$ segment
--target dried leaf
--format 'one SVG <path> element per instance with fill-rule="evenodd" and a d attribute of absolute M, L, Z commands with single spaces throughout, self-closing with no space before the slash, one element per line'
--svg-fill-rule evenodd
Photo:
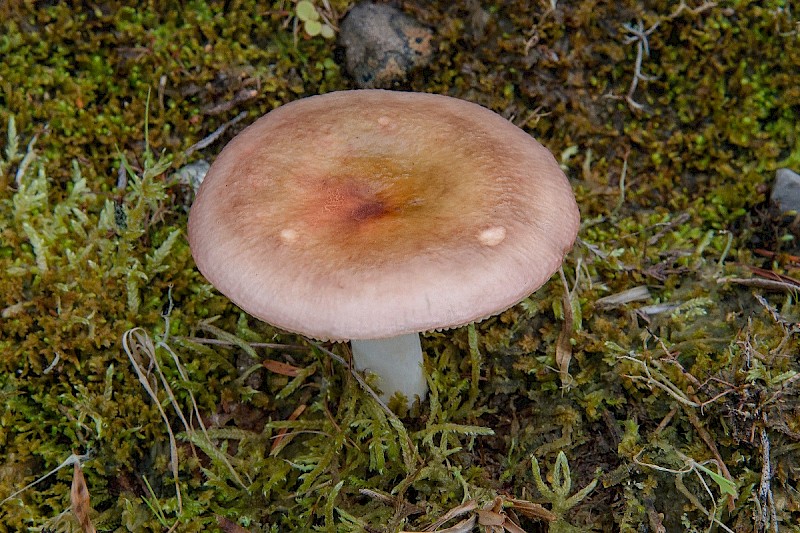
<path fill-rule="evenodd" d="M 508 500 L 497 498 L 494 506 L 490 509 L 478 510 L 478 523 L 486 528 L 486 531 L 506 531 L 510 533 L 526 533 L 512 518 L 503 511 L 502 502 Z"/>
<path fill-rule="evenodd" d="M 645 285 L 642 285 L 613 294 L 599 299 L 595 301 L 595 306 L 606 307 L 612 307 L 621 306 L 633 302 L 646 300 L 650 298 L 649 288 Z"/>
<path fill-rule="evenodd" d="M 296 377 L 301 369 L 290 364 L 272 360 L 266 360 L 262 363 L 265 368 L 271 372 L 282 375 L 290 377 Z"/>
<path fill-rule="evenodd" d="M 526 531 L 519 526 L 510 519 L 507 519 L 503 526 L 508 533 L 526 533 Z"/>
<path fill-rule="evenodd" d="M 473 500 L 469 500 L 466 502 L 450 510 L 423 531 L 428 532 L 439 531 L 436 529 L 450 520 L 456 517 L 474 510 L 477 508 L 477 503 Z M 472 518 L 474 524 L 475 517 Z"/>
<path fill-rule="evenodd" d="M 502 526 L 506 520 L 506 516 L 497 512 L 490 510 L 477 510 L 479 524 L 483 526 Z"/>
<path fill-rule="evenodd" d="M 508 498 L 508 501 L 512 503 L 514 510 L 518 512 L 527 518 L 544 520 L 550 522 L 557 520 L 557 515 L 542 506 L 542 505 L 524 500 L 512 498 Z"/>
<path fill-rule="evenodd" d="M 74 464 L 74 472 L 70 495 L 71 501 L 71 509 L 81 527 L 82 533 L 97 533 L 93 525 L 89 516 L 91 509 L 90 496 L 80 464 L 77 460 Z"/>

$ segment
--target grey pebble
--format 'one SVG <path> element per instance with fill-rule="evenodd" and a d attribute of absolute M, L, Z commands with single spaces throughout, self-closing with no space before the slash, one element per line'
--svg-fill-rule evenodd
<path fill-rule="evenodd" d="M 346 68 L 359 88 L 390 88 L 396 83 L 404 81 L 411 70 L 426 65 L 430 61 L 433 51 L 432 41 L 433 33 L 431 29 L 424 26 L 408 15 L 393 7 L 381 4 L 361 3 L 352 8 L 340 25 L 339 44 L 345 49 Z"/>
<path fill-rule="evenodd" d="M 800 212 L 800 175 L 789 169 L 785 168 L 781 168 L 776 171 L 776 176 L 771 195 L 771 201 L 784 213 L 791 211 Z"/>
<path fill-rule="evenodd" d="M 175 173 L 174 177 L 178 183 L 190 187 L 196 193 L 209 169 L 210 165 L 207 161 L 200 159 L 182 167 Z"/>

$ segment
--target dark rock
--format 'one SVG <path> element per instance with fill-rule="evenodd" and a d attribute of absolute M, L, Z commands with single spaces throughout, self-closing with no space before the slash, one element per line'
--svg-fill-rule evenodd
<path fill-rule="evenodd" d="M 784 213 L 791 211 L 800 212 L 800 175 L 786 168 L 781 168 L 776 171 L 776 177 L 771 196 L 771 201 Z"/>
<path fill-rule="evenodd" d="M 389 88 L 396 84 L 405 80 L 409 72 L 415 68 L 426 65 L 430 61 L 433 51 L 432 40 L 433 34 L 432 30 L 422 25 L 411 17 L 391 6 L 379 4 L 363 3 L 357 5 L 349 12 L 340 25 L 339 44 L 345 49 L 346 69 L 360 88 Z"/>

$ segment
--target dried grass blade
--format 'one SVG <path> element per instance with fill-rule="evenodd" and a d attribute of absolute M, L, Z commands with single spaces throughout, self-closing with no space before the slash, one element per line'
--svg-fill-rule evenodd
<path fill-rule="evenodd" d="M 564 287 L 564 294 L 562 299 L 563 315 L 563 321 L 561 330 L 556 344 L 555 357 L 562 386 L 565 390 L 569 388 L 573 380 L 569 373 L 569 367 L 572 357 L 572 349 L 571 338 L 574 326 L 570 290 L 565 275 L 562 268 L 559 268 L 560 277 Z"/>
<path fill-rule="evenodd" d="M 469 500 L 466 502 L 450 510 L 424 530 L 426 532 L 432 532 L 452 519 L 477 509 L 477 502 L 473 500 Z M 474 524 L 475 517 L 473 517 L 473 522 Z"/>
<path fill-rule="evenodd" d="M 89 454 L 81 455 L 72 454 L 59 465 L 46 474 L 38 478 L 12 493 L 0 502 L 0 506 L 1 506 L 30 488 L 40 483 L 63 468 L 65 468 L 78 462 L 87 460 L 90 456 Z"/>
<path fill-rule="evenodd" d="M 432 530 L 427 529 L 422 532 L 408 531 L 400 531 L 400 533 L 423 533 L 427 532 L 434 533 L 468 533 L 472 532 L 476 524 L 477 520 L 476 516 L 468 518 L 449 528 Z"/>
<path fill-rule="evenodd" d="M 170 444 L 171 467 L 174 479 L 179 516 L 182 512 L 182 497 L 179 482 L 177 448 L 175 436 L 170 425 L 169 420 L 156 394 L 142 369 L 141 363 L 142 355 L 146 353 L 154 359 L 155 355 L 155 347 L 146 332 L 141 328 L 134 328 L 125 332 L 122 338 L 123 348 L 136 372 L 140 382 L 157 408 L 168 432 Z"/>
<path fill-rule="evenodd" d="M 176 492 L 178 488 L 177 467 L 177 448 L 174 434 L 158 399 L 151 387 L 142 370 L 142 363 L 135 361 L 134 353 L 130 351 L 128 340 L 130 333 L 134 331 L 138 347 L 144 347 L 144 350 L 138 350 L 136 354 L 140 360 L 143 353 L 148 356 L 176 413 L 179 417 L 185 429 L 185 433 L 189 436 L 188 441 L 199 446 L 210 456 L 226 466 L 237 484 L 244 489 L 248 491 L 248 486 L 239 475 L 224 453 L 215 448 L 205 426 L 193 393 L 187 389 L 195 416 L 205 437 L 204 441 L 195 435 L 196 431 L 188 422 L 176 398 L 166 377 L 162 371 L 156 355 L 156 347 L 163 348 L 170 356 L 183 382 L 190 383 L 189 378 L 177 355 L 164 340 L 154 343 L 146 332 L 141 328 L 135 328 L 127 332 L 123 337 L 123 345 L 143 385 L 157 406 L 167 427 L 170 437 L 171 457 L 176 484 Z M 181 495 L 178 490 L 179 514 L 181 511 Z M 165 330 L 169 331 L 168 321 Z"/>
<path fill-rule="evenodd" d="M 283 428 L 279 430 L 279 431 L 271 447 L 270 455 L 274 455 L 276 451 L 279 447 L 281 443 L 284 439 L 288 431 L 288 428 Z M 301 404 L 292 412 L 288 418 L 289 421 L 293 421 L 297 419 L 305 410 L 307 406 L 305 404 Z"/>

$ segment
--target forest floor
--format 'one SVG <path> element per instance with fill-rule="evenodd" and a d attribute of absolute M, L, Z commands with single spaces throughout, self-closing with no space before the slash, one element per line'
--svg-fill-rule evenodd
<path fill-rule="evenodd" d="M 583 216 L 578 240 L 558 275 L 519 305 L 473 326 L 423 336 L 431 393 L 424 403 L 385 410 L 327 350 L 348 357 L 343 344 L 318 344 L 271 327 L 245 314 L 209 285 L 195 267 L 185 235 L 192 192 L 177 170 L 202 158 L 211 162 L 227 140 L 262 114 L 297 98 L 356 87 L 344 69 L 336 40 L 305 34 L 290 1 L 108 2 L 4 2 L 0 7 L 0 176 L 0 473 L 0 531 L 310 531 L 415 531 L 439 529 L 495 531 L 800 531 L 800 373 L 797 298 L 800 276 L 798 217 L 778 214 L 768 200 L 776 168 L 800 168 L 800 20 L 788 1 L 754 1 L 396 2 L 398 7 L 434 31 L 432 61 L 393 88 L 443 94 L 480 103 L 514 122 L 552 150 L 570 178 Z M 335 26 L 352 3 L 316 0 L 316 6 Z"/>

